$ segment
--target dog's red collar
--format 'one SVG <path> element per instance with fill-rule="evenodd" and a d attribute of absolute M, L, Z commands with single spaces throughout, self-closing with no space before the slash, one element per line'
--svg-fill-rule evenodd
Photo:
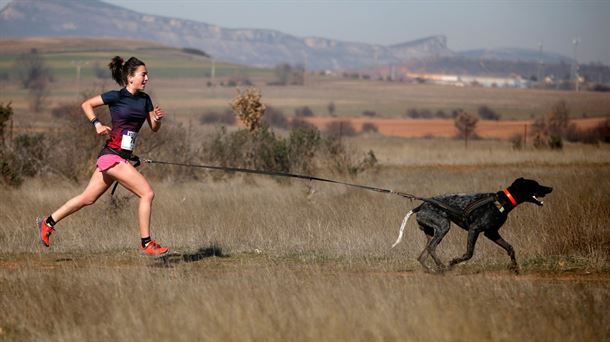
<path fill-rule="evenodd" d="M 506 196 L 512 204 L 513 206 L 517 206 L 517 202 L 516 201 L 512 195 L 508 190 L 509 189 L 504 189 L 503 191 Z"/>

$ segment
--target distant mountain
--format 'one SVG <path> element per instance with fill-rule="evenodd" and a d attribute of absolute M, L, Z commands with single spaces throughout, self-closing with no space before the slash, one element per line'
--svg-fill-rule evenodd
<path fill-rule="evenodd" d="M 272 67 L 280 63 L 305 64 L 308 69 L 318 70 L 329 69 L 347 69 L 380 64 L 397 64 L 414 57 L 421 58 L 429 56 L 450 56 L 454 54 L 446 45 L 446 37 L 437 36 L 392 46 L 384 46 L 312 37 L 301 38 L 272 30 L 248 29 L 228 29 L 200 22 L 143 14 L 95 0 L 86 1 L 58 0 L 33 1 L 29 0 L 13 0 L 0 13 L 0 38 L 17 37 L 45 36 L 54 37 L 116 37 L 152 41 L 174 47 L 200 49 L 219 59 L 231 62 L 257 66 Z"/>
<path fill-rule="evenodd" d="M 495 60 L 522 62 L 538 61 L 538 50 L 512 49 L 474 50 L 457 53 L 448 48 L 446 36 L 439 35 L 388 46 L 351 42 L 315 37 L 298 37 L 273 30 L 251 29 L 230 29 L 195 21 L 143 14 L 96 0 L 13 0 L 0 13 L 0 38 L 33 37 L 66 37 L 117 38 L 149 41 L 177 48 L 192 48 L 204 51 L 219 60 L 253 66 L 272 67 L 282 63 L 305 64 L 308 70 L 338 70 L 370 68 L 385 66 L 403 66 L 431 59 L 435 61 L 452 59 Z M 558 54 L 546 52 L 543 57 L 545 64 L 559 63 L 570 64 L 572 60 Z"/>
<path fill-rule="evenodd" d="M 541 57 L 539 50 L 534 49 L 512 48 L 498 48 L 496 49 L 483 49 L 463 51 L 458 53 L 461 56 L 473 59 L 498 60 L 505 61 L 539 62 L 541 58 L 544 64 L 562 64 L 560 63 L 570 64 L 574 61 L 572 59 L 554 52 L 543 52 Z"/>

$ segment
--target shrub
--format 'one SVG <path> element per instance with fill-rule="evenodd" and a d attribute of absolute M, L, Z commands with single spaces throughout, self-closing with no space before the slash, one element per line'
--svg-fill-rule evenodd
<path fill-rule="evenodd" d="M 307 106 L 303 106 L 295 109 L 295 116 L 298 118 L 310 117 L 314 116 L 314 112 Z"/>
<path fill-rule="evenodd" d="M 229 133 L 224 127 L 218 130 L 212 140 L 204 146 L 205 160 L 220 166 L 246 168 L 259 170 L 289 173 L 314 174 L 319 167 L 327 168 L 334 172 L 347 173 L 354 175 L 375 165 L 377 161 L 372 151 L 364 158 L 357 160 L 354 153 L 350 152 L 338 137 L 322 137 L 319 130 L 314 127 L 294 128 L 286 139 L 279 136 L 266 126 L 262 126 L 261 129 L 252 131 L 244 129 Z"/>
<path fill-rule="evenodd" d="M 11 101 L 6 105 L 0 102 L 0 147 L 4 144 L 5 140 L 5 130 L 7 123 L 11 120 L 14 113 L 11 105 Z"/>
<path fill-rule="evenodd" d="M 374 111 L 370 110 L 366 110 L 364 111 L 363 111 L 362 115 L 365 116 L 370 117 L 374 117 L 378 114 Z"/>
<path fill-rule="evenodd" d="M 272 106 L 268 106 L 263 117 L 263 122 L 269 126 L 274 127 L 286 129 L 290 125 L 288 120 L 282 111 Z"/>
<path fill-rule="evenodd" d="M 292 129 L 303 128 L 314 128 L 316 127 L 312 124 L 302 119 L 298 118 L 293 118 L 290 122 L 290 126 Z"/>
<path fill-rule="evenodd" d="M 556 149 L 556 150 L 564 148 L 563 147 L 563 141 L 561 137 L 559 136 L 553 135 L 549 137 L 548 142 L 548 146 L 552 149 Z"/>
<path fill-rule="evenodd" d="M 511 145 L 512 143 L 512 148 L 516 150 L 521 150 L 524 148 L 523 141 L 523 135 L 519 134 L 515 134 L 517 135 L 513 135 L 510 139 Z"/>
<path fill-rule="evenodd" d="M 234 125 L 236 120 L 235 121 L 235 116 L 231 110 L 228 109 L 222 112 L 209 111 L 203 114 L 199 117 L 199 122 L 202 124 L 219 124 Z"/>
<path fill-rule="evenodd" d="M 362 132 L 365 133 L 376 133 L 378 132 L 378 128 L 375 124 L 368 122 L 366 123 L 364 123 L 362 127 Z"/>
<path fill-rule="evenodd" d="M 357 133 L 353 125 L 348 121 L 333 121 L 326 125 L 325 129 L 325 133 L 330 136 L 334 137 L 351 136 L 355 136 Z"/>
<path fill-rule="evenodd" d="M 256 88 L 251 87 L 242 93 L 239 88 L 237 90 L 237 94 L 232 101 L 231 106 L 234 113 L 238 116 L 240 120 L 248 129 L 252 131 L 260 128 L 262 123 L 262 118 L 267 107 L 261 102 L 262 93 Z"/>
<path fill-rule="evenodd" d="M 481 119 L 486 120 L 496 120 L 494 121 L 500 120 L 501 116 L 489 107 L 487 105 L 483 105 L 478 108 L 478 114 Z"/>
<path fill-rule="evenodd" d="M 327 106 L 327 109 L 330 116 L 334 116 L 335 115 L 336 107 L 335 103 L 331 101 Z"/>

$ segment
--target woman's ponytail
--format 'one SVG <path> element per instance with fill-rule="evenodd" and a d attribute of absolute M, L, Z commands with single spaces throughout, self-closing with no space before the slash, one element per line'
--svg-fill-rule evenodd
<path fill-rule="evenodd" d="M 126 81 L 125 83 L 123 72 L 124 59 L 119 56 L 114 56 L 108 66 L 111 71 L 112 77 L 120 86 L 125 86 Z"/>

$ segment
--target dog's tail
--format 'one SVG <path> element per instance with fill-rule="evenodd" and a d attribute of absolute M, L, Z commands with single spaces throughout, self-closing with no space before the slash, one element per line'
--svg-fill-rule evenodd
<path fill-rule="evenodd" d="M 419 207 L 416 208 L 408 212 L 404 218 L 400 227 L 399 234 L 399 235 L 396 241 L 392 246 L 391 248 L 393 248 L 400 243 L 403 237 L 404 230 L 407 223 L 407 222 L 412 214 L 417 212 L 419 208 Z"/>

